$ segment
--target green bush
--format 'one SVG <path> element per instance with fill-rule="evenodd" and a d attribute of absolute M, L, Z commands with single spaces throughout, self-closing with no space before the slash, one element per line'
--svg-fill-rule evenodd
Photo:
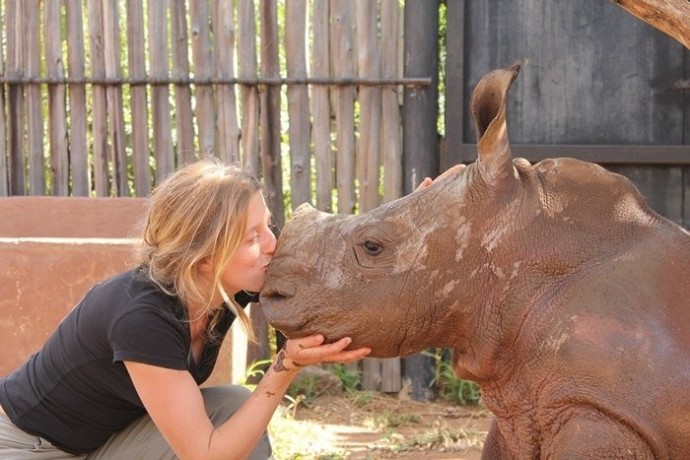
<path fill-rule="evenodd" d="M 481 399 L 481 391 L 479 387 L 476 383 L 458 378 L 455 374 L 452 367 L 452 361 L 448 359 L 447 354 L 444 349 L 437 349 L 433 354 L 435 361 L 435 383 L 439 396 L 445 400 L 453 402 L 462 405 L 474 405 L 479 403 Z"/>
<path fill-rule="evenodd" d="M 344 389 L 347 393 L 351 393 L 359 389 L 361 384 L 361 377 L 360 373 L 356 370 L 352 369 L 345 365 L 341 364 L 333 364 L 332 371 L 335 376 L 339 378 L 342 383 Z"/>

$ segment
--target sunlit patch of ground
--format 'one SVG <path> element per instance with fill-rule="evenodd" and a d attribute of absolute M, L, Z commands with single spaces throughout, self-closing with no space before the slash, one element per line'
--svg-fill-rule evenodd
<path fill-rule="evenodd" d="M 399 458 L 449 459 L 468 460 L 479 459 L 482 445 L 490 422 L 490 414 L 481 407 L 470 408 L 444 403 L 423 403 L 412 401 L 403 401 L 390 397 L 378 395 L 370 397 L 364 402 L 348 396 L 322 396 L 313 401 L 309 407 L 303 405 L 282 407 L 273 419 L 269 428 L 274 447 L 274 455 L 277 460 L 365 460 Z"/>

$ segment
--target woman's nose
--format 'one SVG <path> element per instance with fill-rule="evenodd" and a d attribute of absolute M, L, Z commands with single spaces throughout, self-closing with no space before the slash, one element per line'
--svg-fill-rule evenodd
<path fill-rule="evenodd" d="M 277 239 L 273 232 L 269 230 L 268 232 L 267 239 L 266 237 L 264 241 L 265 241 L 264 252 L 267 254 L 273 255 L 275 251 L 277 244 Z"/>

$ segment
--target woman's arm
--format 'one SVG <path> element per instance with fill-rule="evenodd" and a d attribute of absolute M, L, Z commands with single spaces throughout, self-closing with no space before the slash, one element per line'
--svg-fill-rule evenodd
<path fill-rule="evenodd" d="M 267 426 L 282 398 L 301 367 L 324 362 L 349 362 L 361 359 L 371 351 L 365 348 L 351 351 L 343 351 L 352 341 L 348 338 L 344 338 L 335 343 L 323 345 L 324 336 L 315 335 L 288 341 L 259 383 L 253 393 L 235 414 L 218 428 L 214 428 L 205 411 L 201 392 L 191 375 L 186 371 L 173 370 L 145 364 L 128 361 L 124 364 L 149 415 L 173 450 L 182 459 L 212 459 L 245 458 L 251 453 Z"/>

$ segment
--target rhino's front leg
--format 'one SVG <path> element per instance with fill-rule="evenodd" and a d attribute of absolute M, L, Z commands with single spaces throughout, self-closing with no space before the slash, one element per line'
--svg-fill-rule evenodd
<path fill-rule="evenodd" d="M 496 418 L 493 420 L 482 451 L 482 460 L 524 459 L 575 460 L 624 459 L 649 460 L 670 458 L 665 452 L 656 452 L 635 432 L 629 427 L 599 414 L 589 414 L 572 418 L 560 428 L 552 438 L 547 436 L 543 438 L 541 444 L 528 447 L 510 444 L 502 434 Z"/>
<path fill-rule="evenodd" d="M 669 457 L 662 452 L 657 452 L 657 456 L 645 440 L 628 426 L 600 414 L 589 414 L 589 416 L 582 416 L 571 419 L 560 429 L 547 448 L 542 450 L 541 458 L 554 459 L 590 460 L 595 459 L 664 459 Z"/>
<path fill-rule="evenodd" d="M 482 450 L 482 460 L 496 460 L 509 459 L 513 457 L 509 452 L 505 439 L 501 433 L 496 418 L 493 419 Z"/>

